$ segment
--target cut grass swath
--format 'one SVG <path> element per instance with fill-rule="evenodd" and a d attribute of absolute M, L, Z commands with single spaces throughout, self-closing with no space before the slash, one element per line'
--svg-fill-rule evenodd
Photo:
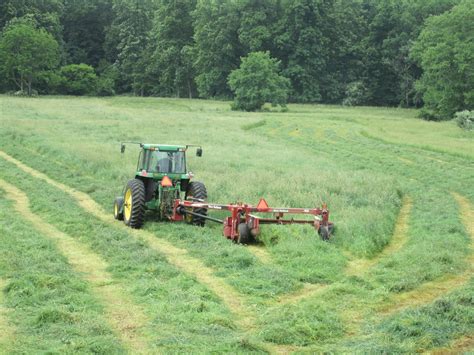
<path fill-rule="evenodd" d="M 212 270 L 205 266 L 198 260 L 188 256 L 186 250 L 180 249 L 167 242 L 158 240 L 156 236 L 144 230 L 129 229 L 123 225 L 119 225 L 122 229 L 126 229 L 131 235 L 138 239 L 144 240 L 154 249 L 164 254 L 172 264 L 186 272 L 193 275 L 197 280 L 210 288 L 217 296 L 221 298 L 230 310 L 236 317 L 235 321 L 244 332 L 250 332 L 256 327 L 255 322 L 255 316 L 250 308 L 246 306 L 245 302 L 241 296 L 227 284 L 220 279 L 214 276 Z M 65 192 L 75 198 L 80 206 L 106 223 L 112 223 L 116 224 L 114 219 L 103 211 L 101 207 L 86 194 L 73 189 L 48 177 L 44 174 L 33 169 L 24 164 L 3 152 L 0 151 L 0 156 L 6 160 L 14 164 L 29 174 L 45 181 Z M 17 192 L 19 190 L 3 181 L 2 186 L 8 186 Z"/>
<path fill-rule="evenodd" d="M 270 261 L 245 248 L 234 246 L 221 239 L 219 227 L 196 229 L 164 223 L 148 223 L 148 231 L 197 259 L 233 289 L 254 312 L 260 332 L 252 332 L 256 339 L 275 338 L 280 350 L 334 351 L 395 351 L 406 352 L 441 347 L 469 333 L 468 317 L 455 317 L 472 291 L 463 285 L 454 298 L 441 293 L 440 300 L 413 308 L 401 309 L 388 317 L 376 311 L 403 294 L 463 273 L 466 268 L 468 238 L 458 219 L 456 202 L 446 191 L 456 191 L 472 201 L 474 194 L 468 181 L 472 181 L 472 133 L 462 134 L 451 122 L 429 123 L 416 119 L 412 110 L 377 108 L 349 108 L 315 105 L 290 105 L 290 111 L 283 114 L 230 112 L 226 102 L 121 97 L 102 99 L 41 98 L 34 100 L 0 97 L 3 109 L 0 148 L 57 181 L 87 194 L 105 210 L 135 167 L 136 155 L 134 151 L 122 159 L 118 153 L 118 140 L 125 139 L 175 143 L 190 142 L 205 137 L 204 159 L 189 161 L 190 167 L 208 186 L 213 201 L 256 201 L 263 195 L 273 206 L 312 205 L 326 200 L 337 223 L 335 238 L 329 243 L 321 243 L 303 227 L 269 228 L 263 237 Z M 178 271 L 155 273 L 165 283 L 157 284 L 148 273 L 154 263 L 164 270 L 175 269 L 157 256 L 135 266 L 129 259 L 153 249 L 140 238 L 129 238 L 125 231 L 88 214 L 75 214 L 68 206 L 67 219 L 34 208 L 61 230 L 77 237 L 76 228 L 83 228 L 100 236 L 85 238 L 91 247 L 100 246 L 100 252 L 111 263 L 114 276 L 125 278 L 134 269 L 127 286 L 156 318 L 156 325 L 163 324 L 167 335 L 155 341 L 165 351 L 199 351 L 212 344 L 210 351 L 243 351 L 253 348 L 246 335 L 240 347 L 235 342 L 241 334 L 217 298 Z M 406 242 L 393 253 L 380 255 L 392 245 L 392 235 L 403 196 L 412 196 L 413 204 Z M 299 290 L 304 293 L 304 282 L 328 284 L 323 292 L 296 300 L 291 306 L 300 319 L 279 309 L 277 301 L 287 294 L 290 299 Z M 363 272 L 347 277 L 345 250 L 360 260 L 378 260 Z M 1 174 L 23 189 L 25 175 L 8 166 Z M 34 190 L 34 182 L 28 181 L 28 196 L 48 211 L 41 198 L 48 200 L 49 194 Z M 189 297 L 207 316 L 198 318 L 180 302 Z M 107 243 L 127 261 L 121 268 L 107 248 Z M 334 325 L 334 336 L 322 337 L 324 324 Z M 304 315 L 315 309 L 325 310 L 316 321 Z M 229 333 L 215 333 L 217 323 L 231 329 Z M 158 315 L 153 310 L 164 309 L 156 297 L 171 305 Z M 188 286 L 200 296 L 195 298 L 185 294 Z M 181 275 L 181 281 L 169 282 L 174 273 Z M 166 130 L 143 130 L 153 126 L 166 126 Z M 183 122 L 189 122 L 194 129 L 183 129 Z M 64 203 L 73 209 L 76 204 L 73 200 Z M 440 317 L 453 317 L 451 322 L 444 322 Z M 410 327 L 403 331 L 404 324 L 423 325 Z M 51 198 L 62 194 L 52 189 Z M 114 248 L 120 234 L 120 248 Z"/>
<path fill-rule="evenodd" d="M 389 243 L 382 251 L 382 252 L 372 259 L 354 259 L 349 261 L 346 270 L 346 274 L 350 276 L 359 276 L 379 262 L 382 258 L 395 253 L 403 247 L 406 242 L 407 236 L 409 215 L 413 204 L 412 200 L 409 196 L 405 196 L 402 201 L 402 205 L 395 225 L 395 229 L 392 237 Z"/>
<path fill-rule="evenodd" d="M 2 248 L 0 250 L 0 269 L 7 283 L 2 291 L 2 306 L 7 307 L 8 329 L 3 335 L 8 336 L 14 332 L 14 337 L 9 337 L 7 345 L 1 352 L 13 351 L 19 353 L 43 352 L 55 353 L 74 352 L 101 353 L 105 352 L 124 353 L 125 349 L 120 345 L 120 341 L 113 333 L 103 317 L 104 310 L 90 291 L 87 283 L 70 266 L 64 256 L 60 254 L 52 242 L 36 230 L 18 214 L 9 200 L 0 197 L 0 224 Z"/>
<path fill-rule="evenodd" d="M 9 347 L 13 344 L 14 336 L 14 326 L 9 322 L 9 318 L 10 312 L 5 303 L 3 293 L 5 292 L 5 288 L 7 284 L 6 280 L 0 278 L 0 352 L 5 352 L 13 350 Z"/>
<path fill-rule="evenodd" d="M 461 287 L 469 282 L 473 275 L 474 269 L 474 211 L 468 200 L 464 197 L 456 193 L 452 193 L 458 203 L 460 208 L 460 218 L 465 227 L 468 234 L 470 235 L 471 241 L 470 251 L 467 258 L 467 267 L 465 271 L 457 275 L 447 276 L 426 283 L 412 291 L 396 295 L 392 301 L 390 306 L 381 309 L 382 313 L 387 314 L 391 314 L 399 311 L 405 308 L 418 306 L 430 303 L 437 298 L 442 296 L 457 288 Z"/>
<path fill-rule="evenodd" d="M 111 276 L 106 270 L 108 266 L 102 259 L 69 236 L 63 233 L 31 212 L 27 196 L 14 186 L 0 179 L 0 188 L 5 190 L 9 199 L 15 201 L 14 206 L 19 213 L 39 231 L 54 241 L 60 250 L 66 257 L 76 271 L 83 274 L 85 280 L 89 282 L 95 295 L 100 299 L 106 310 L 106 318 L 112 327 L 129 350 L 138 353 L 145 353 L 151 351 L 143 341 L 145 337 L 141 330 L 148 321 L 142 310 L 136 305 L 131 300 L 113 280 Z"/>

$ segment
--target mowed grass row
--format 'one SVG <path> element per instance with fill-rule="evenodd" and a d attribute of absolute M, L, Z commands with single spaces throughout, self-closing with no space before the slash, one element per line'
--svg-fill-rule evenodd
<path fill-rule="evenodd" d="M 398 175 L 402 192 L 415 198 L 414 208 L 410 217 L 410 238 L 402 250 L 380 261 L 364 278 L 369 281 L 369 285 L 340 285 L 318 298 L 319 309 L 327 310 L 334 306 L 348 315 L 346 321 L 356 323 L 364 330 L 365 336 L 347 341 L 346 351 L 357 349 L 363 351 L 413 351 L 447 345 L 451 341 L 463 335 L 472 335 L 474 315 L 472 311 L 474 289 L 472 283 L 457 285 L 460 289 L 451 296 L 437 301 L 433 305 L 400 312 L 386 320 L 380 321 L 376 305 L 391 301 L 390 292 L 403 292 L 414 289 L 427 281 L 445 278 L 445 274 L 457 274 L 472 267 L 469 231 L 462 225 L 458 207 L 447 191 L 460 191 L 472 199 L 473 164 L 471 159 L 465 157 L 469 150 L 453 156 L 439 154 L 437 149 L 423 150 L 409 146 L 402 149 L 397 145 L 365 137 L 364 130 L 377 125 L 377 121 L 371 121 L 368 127 L 355 127 L 347 130 L 334 128 L 331 120 L 321 122 L 319 128 L 312 122 L 304 119 L 289 123 L 281 120 L 272 120 L 268 127 L 261 126 L 256 130 L 279 141 L 284 140 L 309 149 L 319 134 L 321 144 L 312 148 L 316 154 L 321 153 L 337 155 L 346 164 L 358 170 L 385 171 Z M 307 321 L 301 312 L 290 310 L 289 314 L 299 314 L 292 325 L 287 325 L 286 329 L 294 329 L 297 325 L 304 327 Z M 335 341 L 335 346 L 323 347 L 324 350 L 339 351 L 345 347 L 344 342 Z M 270 323 L 279 324 L 280 318 L 271 317 Z M 277 331 L 270 335 L 282 338 L 282 333 Z M 301 333 L 288 331 L 288 336 Z M 305 309 L 305 305 L 301 304 L 294 307 Z M 332 301 L 320 304 L 322 299 Z M 468 136 L 461 132 L 463 139 Z M 281 313 L 270 311 L 272 315 Z M 422 294 L 416 296 L 423 298 Z"/>
<path fill-rule="evenodd" d="M 125 232 L 110 227 L 94 218 L 79 207 L 76 202 L 62 192 L 42 181 L 17 172 L 14 165 L 1 161 L 3 179 L 16 182 L 18 187 L 27 193 L 30 199 L 33 211 L 46 221 L 92 249 L 104 258 L 110 266 L 109 271 L 121 284 L 125 285 L 126 291 L 132 295 L 136 303 L 142 305 L 152 322 L 143 326 L 151 338 L 149 342 L 158 350 L 179 351 L 189 351 L 201 349 L 206 346 L 217 351 L 243 350 L 252 348 L 251 343 L 235 331 L 235 325 L 229 312 L 221 303 L 218 297 L 190 277 L 184 274 L 171 265 L 161 256 L 139 241 L 133 239 Z M 4 174 L 7 170 L 11 174 Z M 75 296 L 73 292 L 68 296 Z"/>
<path fill-rule="evenodd" d="M 60 223 L 59 227 L 64 224 L 70 226 L 70 228 L 64 230 L 73 235 L 79 233 L 79 236 L 86 234 L 86 235 L 93 234 L 90 230 L 84 230 L 84 225 L 79 232 L 73 230 L 74 221 L 83 220 L 87 220 L 88 217 L 83 214 L 83 216 L 75 214 L 74 217 L 68 218 L 68 213 L 65 213 L 65 206 L 71 206 L 70 208 L 74 209 L 78 206 L 73 206 L 75 202 L 71 201 L 67 202 L 67 198 L 65 201 L 61 201 L 61 194 L 56 191 L 47 184 L 43 184 L 43 188 L 44 192 L 41 198 L 36 199 L 32 197 L 35 207 L 42 211 L 43 208 L 50 210 L 56 208 L 56 214 L 56 218 L 51 220 L 51 222 Z M 5 167 L 4 172 L 11 172 L 11 175 L 6 177 L 10 180 L 17 181 L 19 175 L 15 170 L 15 166 L 9 163 L 4 162 Z M 33 189 L 36 185 L 33 181 L 37 180 L 30 177 L 26 177 L 25 180 L 33 180 L 30 184 L 23 182 L 22 186 L 28 189 L 28 193 L 39 194 Z M 51 206 L 51 201 L 48 201 L 48 196 L 55 196 L 56 203 Z M 237 247 L 244 252 L 246 250 L 237 246 L 232 246 L 235 248 Z M 250 265 L 246 265 L 247 270 L 251 270 Z M 259 277 L 263 278 L 266 276 L 262 273 Z M 328 323 L 332 320 L 329 318 L 325 321 Z M 231 246 L 234 244 L 225 244 Z M 57 217 L 59 214 L 60 220 Z M 257 282 L 261 282 L 258 279 Z"/>
<path fill-rule="evenodd" d="M 117 152 L 118 146 L 114 142 L 101 140 L 102 134 L 115 135 L 118 142 L 121 138 L 136 139 L 142 135 L 149 141 L 174 141 L 189 142 L 202 141 L 206 150 L 201 161 L 191 156 L 189 160 L 191 168 L 208 187 L 209 200 L 221 202 L 247 201 L 256 203 L 260 197 L 265 197 L 271 205 L 312 207 L 327 201 L 338 222 L 338 231 L 347 245 L 359 254 L 372 256 L 377 253 L 390 239 L 400 200 L 394 180 L 376 173 L 343 171 L 336 161 L 316 155 L 311 157 L 304 150 L 296 149 L 288 151 L 287 147 L 263 140 L 242 130 L 236 116 L 235 130 L 228 130 L 229 125 L 234 119 L 226 117 L 227 112 L 209 110 L 201 112 L 177 111 L 169 113 L 167 104 L 157 107 L 161 110 L 142 108 L 124 118 L 127 111 L 119 100 L 118 105 L 92 106 L 87 110 L 99 110 L 95 114 L 102 122 L 92 135 L 90 127 L 96 127 L 96 123 L 88 119 L 60 121 L 54 118 L 53 128 L 35 136 L 25 136 L 20 129 L 5 130 L 5 139 L 10 141 L 6 151 L 25 161 L 31 161 L 31 165 L 90 194 L 106 208 L 110 208 L 110 197 L 120 193 L 123 184 L 130 178 L 135 166 L 137 150 L 132 148 L 122 158 Z M 306 266 L 298 270 L 299 261 L 288 264 L 286 254 L 281 259 L 282 267 L 300 275 L 303 281 L 314 282 L 330 282 L 338 278 L 345 263 L 345 259 L 323 244 L 312 244 L 312 237 L 318 238 L 311 228 L 301 229 L 295 227 L 292 234 L 299 230 L 302 237 L 294 239 L 295 245 L 303 244 L 312 248 L 298 247 L 299 251 L 292 254 L 296 259 L 301 252 L 307 264 L 314 264 L 313 274 L 309 274 Z M 176 226 L 157 224 L 157 228 L 165 235 L 176 236 Z M 201 248 L 188 238 L 181 237 L 191 252 L 200 252 Z M 37 120 L 50 119 L 51 114 L 46 114 L 45 118 L 24 119 L 26 125 L 34 125 Z M 221 232 L 218 226 L 213 232 L 206 231 L 210 238 L 217 239 Z M 210 263 L 216 258 L 204 249 L 200 256 L 208 256 Z M 227 269 L 235 270 L 232 260 L 226 260 Z M 57 137 L 68 142 L 65 147 Z M 239 118 L 244 124 L 249 118 Z M 120 109 L 119 120 L 115 114 Z M 80 154 L 86 148 L 88 154 Z M 198 233 L 191 230 L 187 235 Z M 84 137 L 76 143 L 78 136 Z M 30 111 L 25 110 L 26 118 Z M 22 121 L 14 123 L 22 125 Z M 285 234 L 284 228 L 280 234 Z"/>
<path fill-rule="evenodd" d="M 256 302 L 302 288 L 301 282 L 336 283 L 322 295 L 282 309 L 260 307 L 261 339 L 283 344 L 308 345 L 318 343 L 313 349 L 342 349 L 347 339 L 356 336 L 359 329 L 375 329 L 371 325 L 385 322 L 374 306 L 390 301 L 392 294 L 415 289 L 423 282 L 465 270 L 468 240 L 459 220 L 457 205 L 446 191 L 447 182 L 454 176 L 455 190 L 470 195 L 462 182 L 470 176 L 464 155 L 446 156 L 432 149 L 426 154 L 433 158 L 428 164 L 441 164 L 441 158 L 453 164 L 434 171 L 441 176 L 429 176 L 430 166 L 411 166 L 422 157 L 419 149 L 377 142 L 361 134 L 361 120 L 365 119 L 376 125 L 395 116 L 394 111 L 373 109 L 361 110 L 298 106 L 299 112 L 287 114 L 233 114 L 220 103 L 180 100 L 147 100 L 119 98 L 111 100 L 82 100 L 46 99 L 57 104 L 53 107 L 40 100 L 33 102 L 19 101 L 19 105 L 7 105 L 6 122 L 11 123 L 2 133 L 2 149 L 55 178 L 90 194 L 104 207 L 108 207 L 115 188 L 111 181 L 126 180 L 134 168 L 136 158 L 130 152 L 122 161 L 111 142 L 113 136 L 123 134 L 140 140 L 147 127 L 157 127 L 150 134 L 152 141 L 182 142 L 181 138 L 206 137 L 205 154 L 201 161 L 191 159 L 190 163 L 200 167 L 195 173 L 204 177 L 211 195 L 221 202 L 257 199 L 262 192 L 271 204 L 308 206 L 305 202 L 326 200 L 338 225 L 335 238 L 329 244 L 318 241 L 312 229 L 296 226 L 288 228 L 267 227 L 262 236 L 274 266 L 264 265 L 243 247 L 233 245 L 222 239 L 219 227 L 200 229 L 163 223 L 148 223 L 147 229 L 187 249 L 210 265 L 233 286 Z M 372 257 L 380 252 L 390 240 L 400 203 L 400 196 L 408 194 L 415 200 L 410 219 L 410 235 L 406 246 L 361 277 L 345 278 L 346 250 L 356 257 Z M 423 343 L 423 332 L 403 346 L 404 350 L 436 346 L 436 341 Z M 468 318 L 457 322 L 462 332 L 446 332 L 446 340 L 470 329 Z M 362 322 L 347 322 L 345 314 L 371 317 L 366 328 Z M 35 126 L 35 136 L 23 133 Z M 81 112 L 84 102 L 88 102 L 87 113 Z M 87 135 L 91 125 L 97 129 Z M 41 123 L 53 124 L 36 128 Z M 357 118 L 341 118 L 340 114 Z"/>
<path fill-rule="evenodd" d="M 343 166 L 359 171 L 383 172 L 385 175 L 390 174 L 398 181 L 400 189 L 410 187 L 414 181 L 418 181 L 428 189 L 436 188 L 449 190 L 455 190 L 474 201 L 474 193 L 470 183 L 474 177 L 474 160 L 472 156 L 474 149 L 474 133 L 461 131 L 458 127 L 453 127 L 454 123 L 439 123 L 439 127 L 432 127 L 433 123 L 425 123 L 424 130 L 417 131 L 420 145 L 424 148 L 404 144 L 400 136 L 401 142 L 391 143 L 366 133 L 378 125 L 380 129 L 388 122 L 393 128 L 393 120 L 385 118 L 382 114 L 379 119 L 348 121 L 353 111 L 341 111 L 338 116 L 323 117 L 315 123 L 313 119 L 303 116 L 297 120 L 291 121 L 279 118 L 267 120 L 267 124 L 254 130 L 258 133 L 270 137 L 277 141 L 285 142 L 294 148 L 301 147 L 316 154 L 336 157 Z M 440 141 L 441 146 L 463 146 L 458 150 L 459 154 L 448 152 L 440 152 L 436 150 L 437 146 L 423 146 L 423 142 L 425 131 L 431 132 L 435 128 L 435 132 L 448 132 Z M 398 124 L 396 133 L 402 134 L 416 119 L 414 116 L 411 120 L 401 120 Z M 453 128 L 457 130 L 457 135 L 453 136 Z"/>
<path fill-rule="evenodd" d="M 445 202 L 445 195 L 439 194 L 414 204 L 410 219 L 407 245 L 394 254 L 385 256 L 363 274 L 358 276 L 349 276 L 325 289 L 316 296 L 294 304 L 270 307 L 261 319 L 264 325 L 264 339 L 278 343 L 304 345 L 315 351 L 379 351 L 388 352 L 392 349 L 399 351 L 416 351 L 445 345 L 463 335 L 471 334 L 474 329 L 474 312 L 472 312 L 474 288 L 462 278 L 459 283 L 451 283 L 452 288 L 461 288 L 452 295 L 432 303 L 436 298 L 444 296 L 452 290 L 444 290 L 440 293 L 424 291 L 416 293 L 417 289 L 431 279 L 433 286 L 451 278 L 455 280 L 458 275 L 472 269 L 472 249 L 468 250 L 469 241 L 465 228 L 457 216 L 453 216 L 452 220 L 444 220 L 432 225 L 414 225 L 414 221 L 427 213 L 428 202 Z M 398 296 L 410 290 L 414 291 L 412 303 L 410 299 L 404 300 L 404 308 L 398 309 Z M 458 206 L 450 198 L 448 206 L 458 212 Z M 439 314 L 440 302 L 447 304 L 445 313 Z M 405 326 L 408 321 L 413 330 L 405 332 Z M 416 331 L 417 315 L 421 317 L 419 327 Z M 331 322 L 325 321 L 328 316 L 333 318 Z M 442 317 L 447 317 L 445 321 L 437 322 Z M 392 334 L 392 329 L 398 329 L 397 334 Z M 392 315 L 389 311 L 393 306 L 395 311 Z M 433 214 L 440 213 L 434 209 Z"/>
<path fill-rule="evenodd" d="M 460 220 L 458 207 L 449 191 L 456 191 L 471 199 L 474 168 L 471 160 L 447 155 L 439 158 L 446 159 L 441 163 L 437 162 L 437 168 L 432 166 L 432 161 L 423 162 L 427 155 L 431 157 L 433 153 L 409 147 L 408 151 L 393 144 L 370 140 L 358 135 L 350 139 L 342 137 L 331 130 L 333 137 L 324 139 L 319 147 L 312 147 L 313 138 L 322 127 L 331 123 L 323 121 L 320 128 L 314 128 L 311 122 L 303 118 L 293 124 L 303 128 L 297 137 L 290 136 L 291 128 L 289 123 L 285 123 L 281 120 L 275 120 L 267 130 L 262 127 L 257 128 L 262 134 L 274 135 L 276 140 L 286 140 L 293 146 L 300 146 L 313 150 L 315 155 L 321 152 L 327 154 L 334 153 L 343 165 L 352 167 L 357 170 L 383 171 L 396 176 L 402 193 L 410 196 L 414 201 L 414 208 L 410 217 L 411 237 L 406 247 L 391 260 L 383 263 L 378 272 L 386 275 L 381 278 L 384 285 L 395 289 L 408 290 L 422 282 L 438 277 L 445 272 L 460 270 L 456 265 L 468 252 L 469 239 Z M 390 269 L 395 262 L 398 266 L 393 273 Z M 395 282 L 391 287 L 388 283 L 390 278 Z M 353 133 L 361 127 L 355 126 Z M 397 159 L 402 156 L 406 161 Z M 332 144 L 323 144 L 330 140 Z M 278 130 L 279 135 L 275 135 Z"/>
<path fill-rule="evenodd" d="M 103 307 L 93 296 L 89 286 L 68 264 L 66 258 L 58 252 L 54 244 L 22 219 L 13 207 L 13 203 L 2 196 L 0 200 L 0 226 L 2 247 L 0 254 L 0 278 L 4 280 L 3 296 L 4 306 L 8 311 L 2 314 L 5 328 L 3 330 L 10 333 L 7 339 L 1 343 L 0 352 L 30 353 L 31 351 L 55 353 L 70 351 L 97 353 L 109 351 L 119 353 L 124 353 L 119 340 L 108 326 L 103 316 Z"/>

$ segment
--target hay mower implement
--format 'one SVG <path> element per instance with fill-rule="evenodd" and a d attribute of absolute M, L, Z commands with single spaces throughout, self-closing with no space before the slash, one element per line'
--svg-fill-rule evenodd
<path fill-rule="evenodd" d="M 116 198 L 114 204 L 114 217 L 118 220 L 123 220 L 125 224 L 133 228 L 141 228 L 143 224 L 146 210 L 153 211 L 160 220 L 181 221 L 200 226 L 204 226 L 206 220 L 222 224 L 224 236 L 232 241 L 244 244 L 252 242 L 259 233 L 261 224 L 312 224 L 323 240 L 328 240 L 334 226 L 329 220 L 329 212 L 325 204 L 320 208 L 270 208 L 264 198 L 255 206 L 243 203 L 223 204 L 207 203 L 207 191 L 203 182 L 191 181 L 194 174 L 186 169 L 186 151 L 191 147 L 197 147 L 196 156 L 202 156 L 202 147 L 194 145 L 177 145 L 147 144 L 136 142 L 123 142 L 121 146 L 121 153 L 125 152 L 125 143 L 137 144 L 141 147 L 134 179 L 129 180 L 123 191 L 122 195 Z M 208 215 L 209 210 L 227 212 L 231 215 L 221 219 Z M 303 219 L 285 218 L 286 214 L 311 215 L 313 219 Z"/>

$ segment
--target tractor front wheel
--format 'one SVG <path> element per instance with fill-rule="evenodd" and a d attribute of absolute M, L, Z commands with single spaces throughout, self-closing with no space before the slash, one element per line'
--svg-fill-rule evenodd
<path fill-rule="evenodd" d="M 125 224 L 131 227 L 136 229 L 140 228 L 143 224 L 144 220 L 145 208 L 145 187 L 143 181 L 138 179 L 134 179 L 128 181 L 125 191 L 123 202 L 123 219 Z"/>
<path fill-rule="evenodd" d="M 189 183 L 186 191 L 185 200 L 196 200 L 205 201 L 207 198 L 207 191 L 205 186 L 202 182 L 194 181 Z M 204 226 L 206 220 L 204 218 L 188 214 L 185 219 L 187 223 L 196 225 L 200 226 Z M 203 215 L 207 215 L 207 208 L 195 208 L 191 211 Z"/>
<path fill-rule="evenodd" d="M 122 208 L 124 199 L 123 197 L 117 197 L 114 202 L 114 218 L 117 220 L 123 220 L 123 212 Z"/>

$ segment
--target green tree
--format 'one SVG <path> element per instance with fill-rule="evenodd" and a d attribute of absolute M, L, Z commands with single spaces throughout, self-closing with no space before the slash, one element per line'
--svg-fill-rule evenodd
<path fill-rule="evenodd" d="M 243 53 L 240 45 L 238 36 L 239 20 L 238 8 L 236 2 L 213 0 L 203 0 L 198 2 L 196 9 L 193 14 L 194 20 L 194 37 L 196 45 L 196 52 L 195 66 L 197 73 L 196 79 L 199 95 L 204 98 L 215 97 L 231 97 L 231 92 L 227 83 L 227 78 L 231 71 L 239 67 L 239 58 Z"/>
<path fill-rule="evenodd" d="M 64 9 L 63 0 L 0 0 L 0 30 L 6 26 L 8 22 L 15 18 L 29 17 L 34 20 L 37 25 L 52 34 L 59 43 L 62 37 L 62 28 L 60 18 Z"/>
<path fill-rule="evenodd" d="M 368 28 L 364 7 L 361 1 L 336 0 L 329 6 L 324 7 L 322 13 L 324 26 L 320 25 L 323 37 L 328 44 L 327 53 L 327 59 L 315 80 L 319 81 L 321 101 L 327 103 L 340 103 L 349 101 L 353 104 L 363 104 L 367 98 L 365 92 L 364 86 L 361 82 L 366 75 L 364 63 L 365 48 L 364 41 Z"/>
<path fill-rule="evenodd" d="M 117 66 L 119 73 L 119 88 L 121 92 L 128 92 L 132 91 L 134 94 L 143 96 L 146 92 L 145 68 L 148 64 L 148 58 L 150 55 L 147 50 L 149 42 L 153 18 L 156 8 L 155 0 L 114 0 L 113 5 L 114 21 L 108 29 L 107 41 L 106 45 L 111 56 L 116 55 L 115 65 Z"/>
<path fill-rule="evenodd" d="M 280 1 L 270 0 L 239 0 L 237 10 L 240 21 L 238 29 L 238 38 L 242 48 L 245 53 L 256 51 L 268 51 L 273 52 L 274 48 L 273 38 L 277 29 L 279 18 L 283 16 L 283 8 Z"/>
<path fill-rule="evenodd" d="M 96 93 L 97 85 L 97 77 L 93 68 L 86 64 L 72 64 L 63 67 L 60 69 L 60 73 L 62 84 L 62 89 L 63 93 L 73 95 L 92 95 Z"/>
<path fill-rule="evenodd" d="M 261 109 L 266 102 L 270 102 L 273 106 L 280 105 L 286 108 L 289 84 L 289 80 L 279 74 L 279 61 L 270 57 L 269 52 L 252 52 L 246 57 L 242 58 L 241 64 L 239 68 L 231 72 L 228 79 L 231 90 L 234 92 L 235 96 L 232 108 L 238 110 L 253 111 Z"/>
<path fill-rule="evenodd" d="M 5 28 L 0 39 L 0 71 L 22 91 L 26 90 L 28 95 L 32 95 L 32 87 L 37 78 L 42 75 L 47 71 L 57 67 L 59 60 L 58 44 L 51 34 L 42 29 L 36 29 L 31 22 L 25 21 L 15 21 Z"/>
<path fill-rule="evenodd" d="M 322 32 L 324 27 L 330 25 L 325 20 L 325 15 L 329 2 L 317 0 L 294 0 L 285 5 L 286 12 L 280 24 L 280 33 L 275 40 L 284 67 L 283 74 L 291 80 L 292 91 L 290 95 L 292 100 L 303 102 L 318 102 L 322 100 L 321 91 L 321 78 L 324 74 L 327 61 L 330 44 L 328 40 Z"/>
<path fill-rule="evenodd" d="M 85 63 L 97 67 L 100 61 L 105 58 L 104 44 L 105 44 L 106 29 L 110 26 L 113 19 L 112 4 L 110 0 L 84 0 L 80 1 L 74 0 L 64 0 L 65 7 L 61 22 L 63 26 L 63 36 L 67 53 L 67 63 Z"/>
<path fill-rule="evenodd" d="M 452 119 L 454 112 L 472 109 L 474 105 L 474 3 L 470 1 L 464 1 L 442 15 L 432 17 L 427 20 L 425 26 L 412 50 L 413 58 L 417 60 L 423 69 L 422 77 L 417 83 L 417 88 L 421 91 L 426 108 L 432 111 L 436 119 Z"/>
<path fill-rule="evenodd" d="M 367 68 L 365 79 L 365 84 L 368 88 L 370 99 L 369 103 L 377 105 L 394 105 L 411 106 L 418 103 L 414 84 L 421 74 L 421 69 L 409 54 L 414 41 L 418 36 L 426 19 L 432 15 L 438 15 L 452 8 L 460 0 L 385 0 L 377 2 L 369 2 L 367 6 L 369 8 L 368 15 L 369 28 L 367 32 L 365 61 Z"/>
<path fill-rule="evenodd" d="M 193 24 L 191 14 L 196 5 L 195 0 L 161 0 L 160 4 L 156 12 L 152 32 L 151 50 L 152 56 L 149 71 L 149 75 L 156 77 L 156 82 L 153 92 L 158 95 L 179 97 L 187 95 L 190 99 L 195 93 L 193 62 L 192 58 L 194 41 L 193 36 Z"/>

